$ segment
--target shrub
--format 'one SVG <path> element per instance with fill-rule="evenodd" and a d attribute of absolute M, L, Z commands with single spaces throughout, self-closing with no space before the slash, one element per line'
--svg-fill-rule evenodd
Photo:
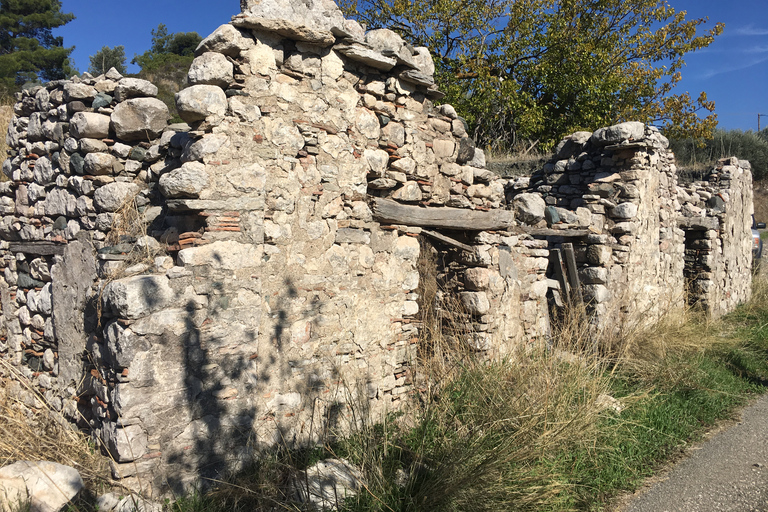
<path fill-rule="evenodd" d="M 738 130 L 716 130 L 713 139 L 704 141 L 692 139 L 670 140 L 670 148 L 676 155 L 678 166 L 686 170 L 706 170 L 714 165 L 718 159 L 734 156 L 740 159 L 748 160 L 751 164 L 754 180 L 761 180 L 768 177 L 768 129 L 757 133 L 750 130 L 745 132 Z"/>

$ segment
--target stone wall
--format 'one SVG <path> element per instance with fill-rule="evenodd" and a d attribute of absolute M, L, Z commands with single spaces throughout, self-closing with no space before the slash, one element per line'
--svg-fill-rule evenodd
<path fill-rule="evenodd" d="M 685 270 L 687 300 L 690 305 L 699 305 L 716 317 L 726 313 L 750 298 L 751 290 L 751 280 L 747 271 L 752 263 L 751 250 L 752 246 L 751 231 L 753 207 L 752 196 L 752 179 L 749 162 L 732 158 L 720 160 L 718 167 L 712 170 L 705 181 L 698 181 L 679 187 L 678 197 L 682 205 L 683 218 L 679 221 L 685 235 Z"/>
<path fill-rule="evenodd" d="M 551 262 L 552 250 L 572 242 L 584 293 L 596 324 L 616 310 L 658 314 L 671 305 L 683 305 L 685 287 L 702 291 L 693 300 L 719 313 L 748 298 L 749 246 L 743 228 L 750 200 L 749 173 L 733 161 L 712 182 L 682 194 L 664 137 L 637 122 L 569 137 L 558 147 L 557 157 L 530 179 L 502 180 L 486 170 L 483 152 L 475 147 L 451 105 L 434 105 L 442 96 L 433 83 L 434 66 L 426 48 L 413 48 L 389 30 L 365 31 L 331 3 L 245 2 L 241 13 L 202 42 L 176 103 L 184 123 L 168 125 L 168 111 L 151 83 L 110 73 L 47 84 L 20 93 L 7 139 L 12 153 L 2 170 L 10 180 L 0 184 L 3 330 L 0 356 L 9 363 L 1 372 L 14 375 L 13 392 L 32 408 L 43 403 L 17 382 L 25 378 L 54 408 L 90 431 L 113 460 L 113 477 L 152 496 L 188 490 L 203 477 L 218 477 L 247 463 L 257 447 L 310 442 L 353 418 L 359 405 L 375 418 L 402 405 L 412 389 L 424 308 L 449 316 L 469 348 L 492 357 L 506 356 L 523 343 L 550 336 L 549 305 L 557 286 Z M 418 291 L 431 260 L 440 289 L 429 305 Z M 386 204 L 407 209 L 404 217 L 383 215 Z M 719 212 L 698 203 L 720 196 Z"/>
<path fill-rule="evenodd" d="M 653 321 L 670 309 L 696 304 L 713 316 L 718 316 L 749 299 L 751 287 L 751 240 L 752 188 L 748 162 L 726 159 L 709 174 L 709 181 L 679 186 L 673 154 L 667 150 L 668 142 L 657 130 L 639 123 L 624 123 L 593 132 L 579 132 L 565 138 L 558 147 L 554 158 L 531 177 L 511 180 L 508 187 L 508 197 L 520 223 L 539 228 L 540 237 L 548 240 L 550 248 L 560 247 L 563 242 L 573 243 L 584 299 L 595 323 L 601 324 L 621 318 L 628 321 L 627 313 L 645 322 Z"/>

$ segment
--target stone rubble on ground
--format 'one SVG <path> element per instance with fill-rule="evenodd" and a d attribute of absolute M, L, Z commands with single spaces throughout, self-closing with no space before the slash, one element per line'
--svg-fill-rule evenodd
<path fill-rule="evenodd" d="M 30 512 L 59 512 L 83 489 L 84 485 L 78 471 L 73 468 L 52 462 L 44 461 L 20 461 L 0 468 L 0 512 L 15 512 L 19 506 L 23 509 L 28 504 Z"/>
<path fill-rule="evenodd" d="M 304 471 L 299 472 L 292 480 L 292 489 L 297 502 L 308 505 L 312 510 L 335 510 L 339 508 L 345 499 L 354 497 L 367 485 L 360 471 L 344 459 L 324 459 L 316 463 Z"/>

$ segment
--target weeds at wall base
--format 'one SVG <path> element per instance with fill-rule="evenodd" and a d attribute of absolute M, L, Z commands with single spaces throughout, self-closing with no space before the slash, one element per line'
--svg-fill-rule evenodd
<path fill-rule="evenodd" d="M 633 331 L 623 350 L 604 358 L 577 352 L 577 347 L 587 347 L 579 329 L 558 338 L 557 351 L 541 345 L 507 360 L 490 362 L 467 352 L 448 364 L 429 366 L 430 371 L 445 371 L 445 379 L 423 391 L 413 408 L 379 421 L 369 417 L 350 426 L 352 434 L 314 446 L 265 453 L 251 469 L 216 485 L 212 492 L 182 497 L 165 505 L 169 512 L 191 512 L 265 510 L 303 510 L 300 503 L 291 502 L 290 479 L 321 458 L 346 458 L 362 470 L 366 481 L 358 496 L 338 504 L 341 511 L 410 511 L 595 510 L 604 508 L 618 492 L 636 488 L 670 459 L 677 458 L 709 428 L 765 390 L 768 382 L 768 286 L 756 279 L 753 301 L 715 323 L 688 311 L 665 319 L 645 331 Z M 605 407 L 601 395 L 615 398 L 624 409 L 620 412 Z M 434 353 L 446 354 L 447 349 L 436 344 Z"/>
<path fill-rule="evenodd" d="M 342 504 L 343 511 L 510 510 L 602 510 L 619 491 L 633 490 L 668 461 L 678 457 L 718 421 L 732 417 L 735 409 L 764 391 L 768 376 L 768 309 L 765 283 L 756 282 L 752 302 L 714 323 L 690 311 L 677 312 L 645 330 L 635 329 L 624 338 L 611 341 L 620 349 L 602 358 L 576 349 L 594 346 L 582 337 L 590 331 L 575 328 L 559 337 L 556 351 L 535 347 L 513 360 L 489 362 L 465 352 L 448 364 L 443 360 L 427 369 L 446 372 L 442 381 L 424 390 L 418 406 L 404 415 L 360 430 L 355 434 L 319 449 L 329 457 L 346 457 L 363 470 L 367 481 L 364 492 Z M 614 398 L 624 409 L 619 413 L 599 405 L 602 394 Z M 446 354 L 436 337 L 431 354 Z M 174 509 L 180 512 L 224 509 L 214 508 Z"/>

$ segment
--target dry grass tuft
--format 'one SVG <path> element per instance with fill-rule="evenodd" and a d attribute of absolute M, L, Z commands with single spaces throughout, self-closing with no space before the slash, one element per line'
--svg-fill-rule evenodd
<path fill-rule="evenodd" d="M 0 466 L 5 466 L 21 460 L 46 460 L 70 466 L 78 470 L 89 489 L 99 489 L 105 486 L 109 472 L 107 461 L 92 444 L 86 435 L 78 431 L 35 390 L 31 383 L 5 360 L 0 359 L 0 373 L 7 376 L 0 379 Z M 21 402 L 19 396 L 34 396 L 35 405 Z"/>

